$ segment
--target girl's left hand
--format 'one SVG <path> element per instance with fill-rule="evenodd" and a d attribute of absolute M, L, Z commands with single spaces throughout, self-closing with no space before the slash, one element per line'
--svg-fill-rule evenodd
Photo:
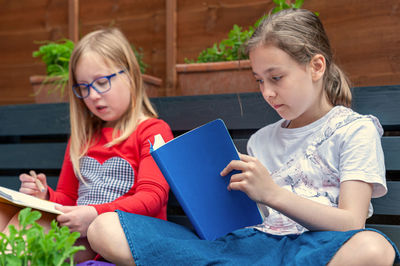
<path fill-rule="evenodd" d="M 60 226 L 65 226 L 69 227 L 71 231 L 76 231 L 80 233 L 82 237 L 86 237 L 88 228 L 91 223 L 98 215 L 96 209 L 92 206 L 56 206 L 56 209 L 64 213 L 57 216 L 57 220 Z"/>
<path fill-rule="evenodd" d="M 238 170 L 242 173 L 238 173 L 231 176 L 230 184 L 228 186 L 228 190 L 239 190 L 245 192 L 252 200 L 256 202 L 261 203 L 268 205 L 269 199 L 271 197 L 279 190 L 279 186 L 273 181 L 269 172 L 261 163 L 259 160 L 254 157 L 242 154 L 239 154 L 240 160 L 234 160 L 229 163 L 221 172 L 221 176 L 225 176 L 233 170 Z"/>

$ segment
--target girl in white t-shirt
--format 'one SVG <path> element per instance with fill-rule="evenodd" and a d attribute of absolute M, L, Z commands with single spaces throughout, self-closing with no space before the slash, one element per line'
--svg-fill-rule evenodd
<path fill-rule="evenodd" d="M 264 216 L 264 222 L 251 228 L 240 229 L 214 241 L 201 240 L 193 233 L 169 223 L 121 212 L 99 216 L 89 228 L 88 237 L 92 247 L 107 259 L 117 264 L 159 265 L 167 261 L 173 265 L 191 264 L 196 265 L 390 265 L 400 257 L 397 249 L 389 239 L 378 231 L 364 228 L 366 219 L 372 214 L 371 197 L 379 197 L 387 193 L 383 154 L 380 140 L 382 129 L 376 117 L 357 114 L 349 108 L 351 104 L 351 92 L 346 77 L 333 61 L 329 41 L 319 18 L 314 13 L 304 10 L 290 9 L 269 16 L 257 29 L 247 45 L 253 72 L 265 101 L 277 111 L 282 120 L 261 129 L 250 138 L 248 145 L 248 155 L 240 155 L 240 160 L 230 162 L 221 173 L 223 177 L 233 170 L 241 170 L 232 176 L 228 189 L 243 191 L 258 204 Z"/>

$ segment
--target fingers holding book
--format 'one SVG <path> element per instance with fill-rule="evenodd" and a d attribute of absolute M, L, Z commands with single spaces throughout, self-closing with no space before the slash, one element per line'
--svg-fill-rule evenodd
<path fill-rule="evenodd" d="M 233 160 L 222 170 L 221 175 L 224 176 L 234 170 L 238 171 L 231 176 L 230 181 L 228 186 L 228 190 L 238 190 L 242 191 L 248 195 L 252 200 L 258 203 L 262 203 L 268 205 L 269 200 L 266 199 L 266 195 L 268 196 L 273 195 L 276 190 L 278 186 L 276 184 L 273 180 L 269 172 L 263 164 L 259 160 L 254 157 L 247 155 L 243 154 L 239 154 L 240 160 Z"/>

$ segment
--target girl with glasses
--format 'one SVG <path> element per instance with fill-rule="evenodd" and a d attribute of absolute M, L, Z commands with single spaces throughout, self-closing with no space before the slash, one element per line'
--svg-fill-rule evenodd
<path fill-rule="evenodd" d="M 77 43 L 70 60 L 70 82 L 73 93 L 69 93 L 71 133 L 56 191 L 47 186 L 45 174 L 41 173 L 36 176 L 44 185 L 45 190 L 41 191 L 36 187 L 33 177 L 27 174 L 21 174 L 21 192 L 62 204 L 58 209 L 63 213 L 56 217 L 60 226 L 67 226 L 73 231 L 79 232 L 81 236 L 77 243 L 86 245 L 86 251 L 78 252 L 75 257 L 77 262 L 94 258 L 95 254 L 87 243 L 87 230 L 92 221 L 100 214 L 117 210 L 144 215 L 166 220 L 166 210 L 169 187 L 150 154 L 150 142 L 154 144 L 154 136 L 160 133 L 165 140 L 170 140 L 173 136 L 169 127 L 164 121 L 159 120 L 145 92 L 139 66 L 129 43 L 121 31 L 115 28 L 108 28 L 89 33 Z"/>
<path fill-rule="evenodd" d="M 119 265 L 159 265 L 167 263 L 172 265 L 392 265 L 399 255 L 391 241 L 380 232 L 372 229 L 365 229 L 365 221 L 372 213 L 371 197 L 381 197 L 387 192 L 383 153 L 380 140 L 382 128 L 375 116 L 361 115 L 351 110 L 351 92 L 346 77 L 334 62 L 328 38 L 318 16 L 308 10 L 290 9 L 268 16 L 254 33 L 247 46 L 253 72 L 266 103 L 273 107 L 282 119 L 261 129 L 251 136 L 247 144 L 248 155 L 240 155 L 240 160 L 230 162 L 220 173 L 223 177 L 233 170 L 239 171 L 231 176 L 228 190 L 241 190 L 257 203 L 265 219 L 262 224 L 237 230 L 213 241 L 203 240 L 186 228 L 161 220 L 118 211 L 118 216 L 106 214 L 99 216 L 88 229 L 88 237 L 93 248 L 109 260 Z M 104 244 L 112 236 L 112 242 Z"/>

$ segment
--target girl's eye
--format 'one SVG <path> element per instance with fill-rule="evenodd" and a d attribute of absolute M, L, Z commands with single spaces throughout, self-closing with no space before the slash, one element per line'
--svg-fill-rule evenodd
<path fill-rule="evenodd" d="M 263 84 L 264 82 L 264 80 L 260 79 L 256 79 L 256 82 L 260 84 Z"/>
<path fill-rule="evenodd" d="M 281 80 L 282 76 L 276 76 L 272 77 L 272 80 L 277 81 Z"/>
<path fill-rule="evenodd" d="M 108 79 L 106 78 L 101 78 L 97 80 L 96 79 L 95 86 L 97 85 L 98 86 L 104 86 L 108 84 Z"/>

